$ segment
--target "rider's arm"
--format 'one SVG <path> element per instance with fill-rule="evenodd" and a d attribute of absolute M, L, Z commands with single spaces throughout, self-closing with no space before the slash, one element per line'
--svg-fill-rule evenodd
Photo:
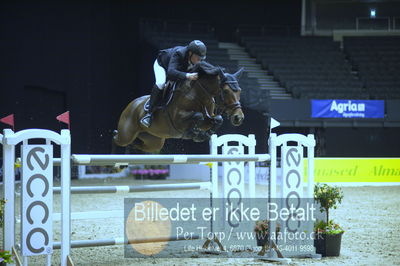
<path fill-rule="evenodd" d="M 168 67 L 167 73 L 168 79 L 173 80 L 183 80 L 187 78 L 186 72 L 179 71 L 178 69 L 180 65 L 182 60 L 184 60 L 179 53 L 175 52 L 171 57 Z"/>

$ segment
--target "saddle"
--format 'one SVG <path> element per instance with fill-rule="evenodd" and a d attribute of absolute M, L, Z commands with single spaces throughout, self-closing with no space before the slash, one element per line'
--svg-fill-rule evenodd
<path fill-rule="evenodd" d="M 163 90 L 163 94 L 161 99 L 157 102 L 155 108 L 158 109 L 162 109 L 166 107 L 171 101 L 173 97 L 175 89 L 177 86 L 177 82 L 175 81 L 168 81 L 167 83 L 166 81 L 165 87 Z M 149 108 L 149 103 L 150 99 L 151 98 L 147 99 L 144 105 L 144 111 L 148 112 Z"/>

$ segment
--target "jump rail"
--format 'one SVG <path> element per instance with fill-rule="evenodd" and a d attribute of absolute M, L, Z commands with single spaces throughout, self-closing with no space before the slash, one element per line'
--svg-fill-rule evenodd
<path fill-rule="evenodd" d="M 98 219 L 119 218 L 124 218 L 124 210 L 113 210 L 109 211 L 97 211 L 77 212 L 71 212 L 71 220 L 85 220 Z M 52 218 L 53 221 L 61 221 L 61 218 L 62 214 L 60 213 L 53 213 Z M 16 216 L 16 224 L 21 223 L 21 216 Z"/>
<path fill-rule="evenodd" d="M 81 165 L 104 165 L 127 164 L 192 164 L 208 162 L 238 162 L 269 161 L 271 158 L 269 154 L 241 155 L 107 155 L 73 154 L 71 157 L 73 163 Z"/>
<path fill-rule="evenodd" d="M 186 240 L 193 240 L 200 239 L 200 235 L 194 235 L 189 238 L 185 237 L 169 237 L 147 238 L 130 240 L 123 238 L 97 239 L 99 240 L 75 240 L 71 241 L 71 248 L 77 248 L 105 246 L 119 245 L 134 244 L 149 243 L 158 242 L 179 241 Z M 61 242 L 53 242 L 53 249 L 61 249 Z"/>
<path fill-rule="evenodd" d="M 87 194 L 110 193 L 121 193 L 144 192 L 163 191 L 182 190 L 205 189 L 210 189 L 210 182 L 200 182 L 196 183 L 191 183 L 169 184 L 142 185 L 134 186 L 87 186 L 71 187 L 71 194 Z M 53 194 L 61 194 L 61 187 L 53 187 Z"/>
<path fill-rule="evenodd" d="M 270 161 L 270 154 L 241 155 L 108 155 L 72 154 L 71 159 L 73 165 L 112 166 L 118 165 L 139 164 L 146 165 L 157 164 L 198 164 L 212 162 L 239 162 L 243 161 L 248 162 L 255 162 Z M 61 166 L 61 158 L 53 158 L 53 166 Z M 17 158 L 15 162 L 21 164 L 21 158 Z"/>

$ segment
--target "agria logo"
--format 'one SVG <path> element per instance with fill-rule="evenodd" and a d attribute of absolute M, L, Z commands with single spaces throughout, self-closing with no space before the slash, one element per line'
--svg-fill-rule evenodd
<path fill-rule="evenodd" d="M 336 111 L 341 114 L 345 112 L 365 112 L 365 104 L 363 103 L 354 103 L 350 100 L 346 101 L 348 102 L 341 103 L 337 103 L 336 100 L 333 100 L 330 109 L 330 111 Z"/>

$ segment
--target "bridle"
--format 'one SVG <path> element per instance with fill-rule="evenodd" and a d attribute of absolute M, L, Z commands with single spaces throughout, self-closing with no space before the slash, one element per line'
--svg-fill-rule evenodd
<path fill-rule="evenodd" d="M 238 89 L 231 88 L 233 87 L 229 84 L 238 84 L 238 81 L 232 81 L 225 79 L 220 80 L 218 89 L 218 93 L 215 95 L 209 92 L 205 86 L 201 83 L 200 79 L 196 79 L 198 80 L 191 81 L 189 86 L 187 86 L 188 89 L 183 90 L 184 93 L 190 91 L 195 88 L 194 84 L 197 82 L 199 86 L 198 86 L 204 93 L 209 100 L 216 105 L 215 115 L 221 115 L 225 112 L 228 116 L 229 120 L 234 111 L 241 108 L 241 105 L 239 101 L 229 104 L 225 105 L 224 103 L 225 99 L 223 91 L 223 85 L 228 84 L 229 88 L 234 92 L 240 91 L 240 88 L 238 86 L 234 86 Z M 171 126 L 179 133 L 183 136 L 185 133 L 177 128 L 175 124 L 173 118 L 172 120 L 171 108 L 167 108 L 167 113 Z M 204 106 L 206 115 L 210 117 L 207 108 L 199 98 L 201 97 L 196 97 L 194 100 L 198 102 L 200 106 Z M 229 113 L 225 111 L 228 109 Z M 179 88 L 177 84 L 178 89 L 177 90 L 178 92 Z"/>
<path fill-rule="evenodd" d="M 220 100 L 222 103 L 222 107 L 223 107 L 220 112 L 223 113 L 227 108 L 229 111 L 229 115 L 231 115 L 236 109 L 240 109 L 241 108 L 241 104 L 240 101 L 237 101 L 233 103 L 229 104 L 224 104 L 225 99 L 224 98 L 223 91 L 223 87 L 226 83 L 228 85 L 229 89 L 230 89 L 234 92 L 235 92 L 229 84 L 237 84 L 237 81 L 223 81 L 225 82 L 221 82 L 220 91 Z M 217 108 L 220 108 L 221 105 L 218 105 L 218 102 L 217 104 Z M 239 87 L 238 91 L 242 90 Z"/>
<path fill-rule="evenodd" d="M 223 87 L 226 83 L 232 91 L 234 91 L 230 85 L 228 84 L 237 84 L 237 81 L 230 81 L 226 80 L 221 82 L 220 84 L 219 91 L 219 95 L 213 95 L 207 91 L 207 90 L 203 84 L 201 83 L 199 79 L 195 81 L 199 84 L 199 86 L 209 97 L 212 101 L 216 104 L 217 108 L 216 114 L 218 115 L 223 114 L 227 110 L 229 111 L 228 115 L 231 116 L 231 115 L 236 109 L 240 109 L 241 105 L 240 101 L 237 101 L 233 103 L 229 104 L 224 104 L 225 98 L 223 94 Z M 217 98 L 217 102 L 215 99 L 216 96 L 220 96 Z"/>

